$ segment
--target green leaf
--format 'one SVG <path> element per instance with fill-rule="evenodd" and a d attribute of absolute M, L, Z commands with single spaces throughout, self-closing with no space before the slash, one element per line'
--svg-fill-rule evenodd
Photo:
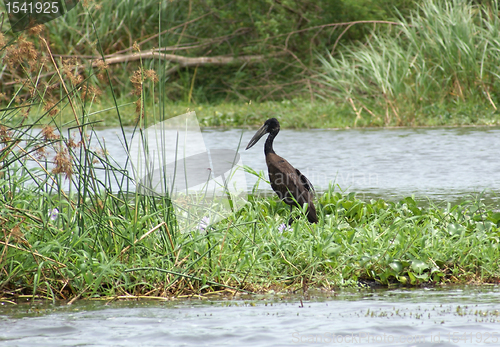
<path fill-rule="evenodd" d="M 500 222 L 500 212 L 496 212 L 492 214 L 487 218 L 487 219 L 491 221 L 499 226 Z"/>
<path fill-rule="evenodd" d="M 335 244 L 330 246 L 329 246 L 323 251 L 328 257 L 332 257 L 336 256 L 340 253 L 341 247 L 341 246 Z"/>
<path fill-rule="evenodd" d="M 396 272 L 396 274 L 397 274 L 401 273 L 403 269 L 403 265 L 400 261 L 396 260 L 389 263 L 389 266 L 392 267 L 390 268 Z"/>
<path fill-rule="evenodd" d="M 411 272 L 408 272 L 408 275 L 410 279 L 410 282 L 412 285 L 416 284 L 416 279 L 415 275 Z"/>
<path fill-rule="evenodd" d="M 447 227 L 448 233 L 452 236 L 462 236 L 462 235 L 465 230 L 465 228 L 461 225 L 457 223 L 449 223 Z"/>
<path fill-rule="evenodd" d="M 411 269 L 418 273 L 419 274 L 421 274 L 424 270 L 429 269 L 429 266 L 424 262 L 420 260 L 413 260 L 411 264 Z"/>

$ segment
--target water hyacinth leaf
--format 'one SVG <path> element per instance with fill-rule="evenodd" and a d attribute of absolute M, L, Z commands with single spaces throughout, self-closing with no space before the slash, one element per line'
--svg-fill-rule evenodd
<path fill-rule="evenodd" d="M 443 275 L 443 274 L 440 268 L 436 267 L 432 267 L 430 271 L 431 274 L 439 274 Z"/>
<path fill-rule="evenodd" d="M 429 279 L 429 273 L 425 272 L 427 273 L 423 273 L 419 275 L 415 274 L 414 275 L 416 278 L 420 280 L 425 282 L 426 281 Z"/>
<path fill-rule="evenodd" d="M 343 201 L 341 204 L 344 209 L 348 210 L 356 203 L 353 201 Z"/>
<path fill-rule="evenodd" d="M 389 269 L 384 272 L 380 274 L 379 275 L 379 279 L 382 284 L 387 284 L 388 282 L 388 278 L 391 276 L 393 276 L 393 271 Z"/>
<path fill-rule="evenodd" d="M 395 271 L 396 275 L 397 274 L 401 273 L 403 269 L 403 265 L 400 261 L 396 260 L 389 263 L 390 268 Z"/>
<path fill-rule="evenodd" d="M 410 282 L 410 284 L 414 285 L 416 282 L 416 278 L 414 274 L 412 272 L 408 271 L 408 275 Z"/>
<path fill-rule="evenodd" d="M 451 223 L 447 226 L 447 230 L 451 237 L 452 236 L 462 236 L 463 233 L 465 229 L 463 226 L 457 223 Z"/>
<path fill-rule="evenodd" d="M 401 204 L 405 204 L 407 209 L 411 211 L 414 215 L 418 215 L 417 216 L 422 214 L 422 212 L 415 201 L 412 197 L 406 197 L 405 199 L 401 200 Z"/>
<path fill-rule="evenodd" d="M 371 261 L 371 257 L 365 255 L 361 257 L 360 262 L 360 266 L 365 266 Z"/>
<path fill-rule="evenodd" d="M 469 211 L 472 213 L 476 212 L 479 208 L 478 206 L 474 205 L 469 207 Z"/>
<path fill-rule="evenodd" d="M 476 214 L 471 218 L 475 221 L 478 222 L 482 222 L 484 220 L 484 216 L 481 214 Z"/>
<path fill-rule="evenodd" d="M 341 246 L 337 245 L 332 245 L 328 247 L 324 250 L 324 253 L 329 257 L 338 256 L 341 250 Z"/>
<path fill-rule="evenodd" d="M 409 208 L 412 207 L 416 207 L 417 205 L 415 201 L 412 197 L 407 197 L 402 200 L 401 201 L 402 204 L 406 204 Z"/>
<path fill-rule="evenodd" d="M 492 213 L 487 219 L 491 221 L 497 225 L 498 226 L 500 226 L 500 212 L 494 212 L 496 213 Z"/>
<path fill-rule="evenodd" d="M 408 281 L 408 277 L 404 276 L 396 276 L 396 279 L 402 284 L 406 284 Z"/>
<path fill-rule="evenodd" d="M 440 282 L 441 278 L 443 278 L 445 276 L 444 273 L 440 272 L 434 272 L 436 273 L 432 273 L 432 280 L 435 282 Z"/>
<path fill-rule="evenodd" d="M 488 220 L 484 220 L 486 221 L 476 223 L 476 231 L 481 232 L 490 232 L 495 224 L 492 222 Z"/>
<path fill-rule="evenodd" d="M 420 274 L 424 271 L 430 268 L 429 267 L 425 262 L 424 262 L 420 260 L 413 260 L 411 264 L 411 269 Z"/>

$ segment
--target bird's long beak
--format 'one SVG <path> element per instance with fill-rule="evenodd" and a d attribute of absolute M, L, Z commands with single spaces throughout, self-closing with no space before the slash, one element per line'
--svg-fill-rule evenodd
<path fill-rule="evenodd" d="M 268 127 L 265 123 L 255 134 L 250 141 L 247 146 L 246 149 L 247 150 L 257 143 L 260 139 L 263 136 L 267 133 Z"/>

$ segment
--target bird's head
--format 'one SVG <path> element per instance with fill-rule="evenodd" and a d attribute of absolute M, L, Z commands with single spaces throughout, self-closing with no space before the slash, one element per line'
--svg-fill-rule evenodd
<path fill-rule="evenodd" d="M 267 120 L 266 121 L 261 128 L 257 131 L 248 144 L 246 148 L 246 150 L 250 148 L 258 142 L 260 138 L 264 136 L 267 133 L 271 134 L 275 136 L 279 132 L 280 128 L 280 124 L 276 118 L 271 118 Z"/>

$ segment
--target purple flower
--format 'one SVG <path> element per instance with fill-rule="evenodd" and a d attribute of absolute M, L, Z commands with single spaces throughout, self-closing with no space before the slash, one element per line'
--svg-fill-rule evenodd
<path fill-rule="evenodd" d="M 48 215 L 49 215 L 49 219 L 53 221 L 55 221 L 57 219 L 59 212 L 60 211 L 56 208 L 55 208 L 51 210 Z"/>
<path fill-rule="evenodd" d="M 207 228 L 210 222 L 210 221 L 209 217 L 205 216 L 200 221 L 198 225 L 198 230 L 203 231 Z"/>
<path fill-rule="evenodd" d="M 292 230 L 291 227 L 283 223 L 278 226 L 278 230 L 281 234 L 282 233 L 285 231 L 290 231 Z"/>

